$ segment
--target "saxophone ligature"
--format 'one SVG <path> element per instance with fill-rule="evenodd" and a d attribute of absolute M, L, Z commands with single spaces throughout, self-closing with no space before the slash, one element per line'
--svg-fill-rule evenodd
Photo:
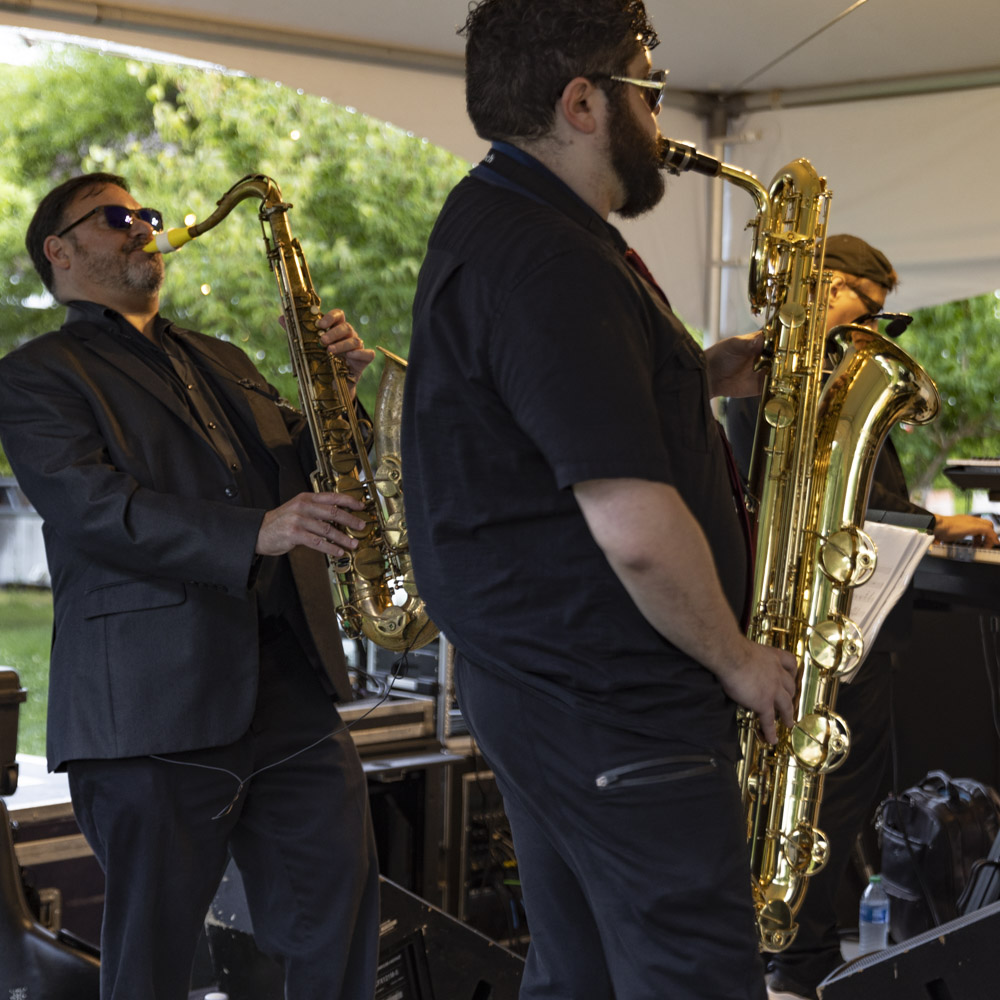
<path fill-rule="evenodd" d="M 847 723 L 834 711 L 840 677 L 857 666 L 864 653 L 863 635 L 849 616 L 853 590 L 871 578 L 876 562 L 875 545 L 862 528 L 875 459 L 895 422 L 925 423 L 935 418 L 940 404 L 933 380 L 895 344 L 866 329 L 862 344 L 849 346 L 829 378 L 824 377 L 826 310 L 831 274 L 823 268 L 830 190 L 807 159 L 796 159 L 778 171 L 767 189 L 751 173 L 723 163 L 688 144 L 660 138 L 660 167 L 675 173 L 692 170 L 737 184 L 755 199 L 748 298 L 754 314 L 762 314 L 764 384 L 745 500 L 755 522 L 756 548 L 748 637 L 792 652 L 797 659 L 796 722 L 789 728 L 778 722 L 778 744 L 767 744 L 755 713 L 738 709 L 741 761 L 738 769 L 751 865 L 751 888 L 762 950 L 781 951 L 793 941 L 808 879 L 826 864 L 830 844 L 818 825 L 824 776 L 844 762 L 851 742 Z M 850 326 L 830 333 L 849 336 Z"/>
<path fill-rule="evenodd" d="M 340 625 L 348 638 L 366 637 L 386 649 L 402 652 L 423 647 L 438 634 L 415 587 L 407 540 L 400 459 L 400 419 L 406 362 L 386 351 L 373 426 L 356 412 L 351 391 L 352 381 L 345 359 L 329 355 L 319 339 L 320 300 L 313 285 L 299 241 L 292 237 L 287 216 L 291 204 L 284 202 L 277 184 L 265 175 L 247 175 L 221 197 L 215 210 L 202 222 L 156 234 L 144 248 L 148 252 L 170 253 L 217 225 L 243 200 L 256 197 L 268 260 L 278 283 L 293 370 L 318 463 L 310 479 L 316 492 L 337 492 L 357 498 L 364 506 L 357 514 L 367 522 L 364 529 L 343 529 L 359 541 L 358 549 L 327 560 Z M 368 455 L 368 441 L 374 432 L 374 469 Z"/>

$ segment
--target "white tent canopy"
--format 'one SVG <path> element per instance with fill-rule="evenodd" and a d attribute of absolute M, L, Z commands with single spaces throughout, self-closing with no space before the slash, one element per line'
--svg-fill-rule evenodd
<path fill-rule="evenodd" d="M 903 285 L 891 302 L 901 310 L 1000 289 L 1000 201 L 991 182 L 1000 154 L 1000 9 L 995 0 L 862 0 L 843 16 L 848 0 L 818 0 L 794 5 L 787 0 L 701 0 L 696 4 L 646 0 L 662 40 L 653 62 L 671 69 L 672 102 L 661 114 L 661 129 L 757 174 L 765 182 L 788 160 L 805 155 L 828 180 L 834 192 L 829 231 L 853 231 L 883 249 L 897 266 Z M 467 14 L 468 0 L 283 0 L 198 0 L 197 4 L 162 0 L 115 7 L 79 0 L 0 0 L 0 24 L 80 35 L 202 60 L 303 89 L 386 120 L 475 161 L 485 149 L 465 117 L 462 72 L 463 41 L 455 33 Z M 671 180 L 667 200 L 645 219 L 622 227 L 659 277 L 681 315 L 696 325 L 715 327 L 717 292 L 710 275 L 724 246 L 732 257 L 745 256 L 749 246 L 739 230 L 753 208 L 747 195 L 733 188 L 721 196 L 722 183 L 688 175 Z M 737 280 L 725 282 L 722 333 L 750 328 L 741 293 L 747 272 L 737 263 Z M 280 178 L 282 185 L 294 191 L 294 178 Z"/>

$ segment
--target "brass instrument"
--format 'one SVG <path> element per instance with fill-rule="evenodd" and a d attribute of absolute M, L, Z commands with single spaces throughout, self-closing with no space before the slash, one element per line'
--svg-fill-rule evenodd
<path fill-rule="evenodd" d="M 389 650 L 405 651 L 422 647 L 438 635 L 415 588 L 409 554 L 403 502 L 399 436 L 405 361 L 388 352 L 379 387 L 374 421 L 375 471 L 369 461 L 366 439 L 372 428 L 355 411 L 350 390 L 353 381 L 344 358 L 329 355 L 320 341 L 316 320 L 322 312 L 299 242 L 291 236 L 287 215 L 291 205 L 283 201 L 277 184 L 265 175 L 246 175 L 221 197 L 214 212 L 203 222 L 157 234 L 144 250 L 165 253 L 177 249 L 221 222 L 239 202 L 254 197 L 260 200 L 259 214 L 268 258 L 279 287 L 291 359 L 318 462 L 310 480 L 316 492 L 333 491 L 355 497 L 364 505 L 358 513 L 367 523 L 364 529 L 342 529 L 360 541 L 357 550 L 328 560 L 337 613 L 344 633 L 353 639 L 363 635 Z"/>
<path fill-rule="evenodd" d="M 789 729 L 778 722 L 778 743 L 773 747 L 765 741 L 756 714 L 740 708 L 738 718 L 742 759 L 739 770 L 751 864 L 751 885 L 762 949 L 779 952 L 793 941 L 807 880 L 827 863 L 829 844 L 818 824 L 824 776 L 842 763 L 850 747 L 849 727 L 834 710 L 840 677 L 856 665 L 863 654 L 863 636 L 849 617 L 853 589 L 871 578 L 877 553 L 863 526 L 875 460 L 892 426 L 899 420 L 922 424 L 936 417 L 940 401 L 931 377 L 895 344 L 865 329 L 864 344 L 849 347 L 825 385 L 822 368 L 826 342 L 826 307 L 831 274 L 823 269 L 827 217 L 831 194 L 808 160 L 798 159 L 782 168 L 766 190 L 753 175 L 701 153 L 687 144 L 660 139 L 661 165 L 674 172 L 690 169 L 729 180 L 749 191 L 756 201 L 749 292 L 754 313 L 764 311 L 762 364 L 766 371 L 749 478 L 748 505 L 756 520 L 756 555 L 748 636 L 754 641 L 792 651 L 798 662 L 795 724 Z M 839 327 L 836 335 L 850 334 L 851 327 Z"/>

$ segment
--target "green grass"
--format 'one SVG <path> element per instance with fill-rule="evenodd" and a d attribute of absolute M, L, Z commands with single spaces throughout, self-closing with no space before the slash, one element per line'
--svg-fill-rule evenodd
<path fill-rule="evenodd" d="M 12 667 L 18 671 L 21 686 L 27 690 L 27 701 L 21 704 L 19 717 L 18 752 L 45 756 L 46 709 L 50 644 L 52 623 L 52 596 L 49 590 L 29 588 L 0 588 L 0 666 Z"/>

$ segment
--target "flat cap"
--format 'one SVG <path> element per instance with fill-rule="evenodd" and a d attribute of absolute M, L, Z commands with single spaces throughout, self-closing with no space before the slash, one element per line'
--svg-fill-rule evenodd
<path fill-rule="evenodd" d="M 888 290 L 893 290 L 897 279 L 892 265 L 883 253 L 856 236 L 845 234 L 837 234 L 827 238 L 824 267 L 858 277 L 868 279 Z"/>

